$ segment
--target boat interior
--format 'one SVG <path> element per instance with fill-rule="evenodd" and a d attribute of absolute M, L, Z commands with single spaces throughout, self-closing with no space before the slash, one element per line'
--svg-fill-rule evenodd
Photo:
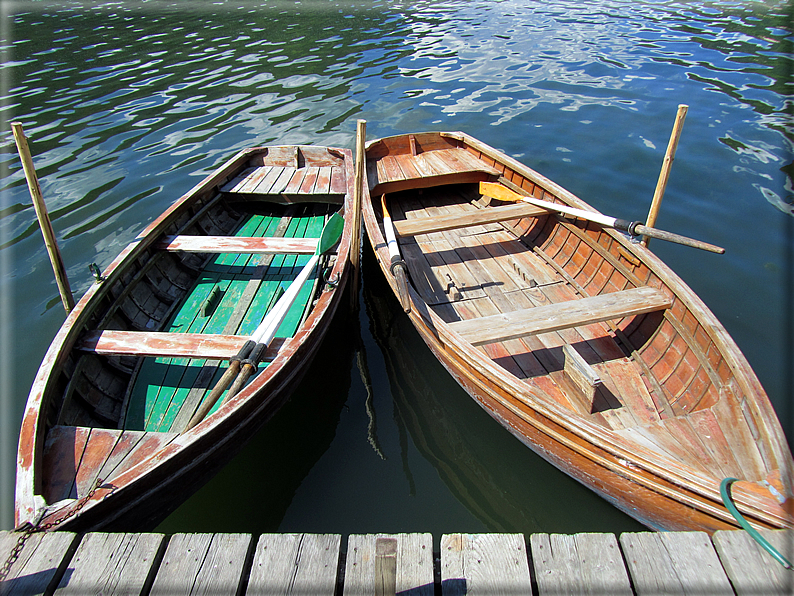
<path fill-rule="evenodd" d="M 381 218 L 380 199 L 384 192 L 414 289 L 437 315 L 496 364 L 532 388 L 532 395 L 563 408 L 581 419 L 614 432 L 615 439 L 641 445 L 663 458 L 675 457 L 678 461 L 709 476 L 717 469 L 722 475 L 761 481 L 775 468 L 775 455 L 765 452 L 755 419 L 713 340 L 688 307 L 638 258 L 594 223 L 571 219 L 525 204 L 506 204 L 481 194 L 478 181 L 498 181 L 512 190 L 550 201 L 559 201 L 554 194 L 461 142 L 417 136 L 408 146 L 390 146 L 388 140 L 370 148 L 368 172 L 374 209 Z M 737 419 L 746 419 L 748 424 L 732 424 Z"/>
<path fill-rule="evenodd" d="M 57 385 L 43 418 L 48 430 L 44 444 L 42 496 L 50 503 L 87 494 L 98 478 L 111 479 L 151 455 L 178 436 L 225 370 L 227 364 L 313 254 L 325 222 L 340 209 L 346 191 L 343 155 L 317 154 L 317 148 L 284 148 L 284 156 L 270 148 L 269 153 L 255 154 L 245 169 L 224 184 L 209 189 L 191 208 L 179 214 L 159 240 L 140 254 L 133 266 L 127 267 L 111 282 L 100 303 L 95 305 L 57 380 Z M 258 369 L 264 369 L 311 312 L 315 299 L 323 289 L 336 258 L 336 248 L 321 257 L 319 266 L 303 286 Z M 223 404 L 222 394 L 208 416 Z M 213 342 L 201 341 L 212 335 Z"/>

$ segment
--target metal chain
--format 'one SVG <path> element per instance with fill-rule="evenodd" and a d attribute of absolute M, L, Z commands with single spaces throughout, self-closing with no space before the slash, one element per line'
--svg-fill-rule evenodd
<path fill-rule="evenodd" d="M 72 517 L 76 515 L 93 496 L 103 483 L 102 479 L 98 478 L 94 486 L 87 494 L 80 498 L 77 504 L 65 516 L 43 525 L 34 525 L 27 521 L 21 528 L 16 530 L 21 533 L 16 544 L 0 570 L 0 582 L 5 581 L 13 565 L 18 559 L 26 543 L 31 536 L 36 533 L 49 531 L 59 526 Z M 104 499 L 115 491 L 116 485 L 110 485 L 110 491 L 102 498 Z"/>

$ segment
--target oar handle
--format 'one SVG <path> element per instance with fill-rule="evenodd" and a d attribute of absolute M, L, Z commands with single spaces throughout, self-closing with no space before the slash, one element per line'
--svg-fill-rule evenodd
<path fill-rule="evenodd" d="M 721 247 L 688 237 L 647 226 L 639 222 L 630 222 L 626 220 L 619 219 L 615 219 L 613 227 L 620 230 L 625 231 L 632 235 L 642 235 L 667 241 L 719 254 L 724 254 L 725 249 Z"/>
<path fill-rule="evenodd" d="M 398 289 L 398 296 L 402 307 L 405 313 L 410 313 L 411 309 L 411 304 L 408 291 L 406 271 L 406 263 L 398 256 L 391 258 L 390 271 L 397 281 Z"/>
<path fill-rule="evenodd" d="M 199 408 L 190 420 L 185 428 L 185 432 L 191 429 L 203 420 L 215 404 L 223 392 L 236 377 L 240 369 L 241 364 L 255 348 L 257 344 L 252 340 L 248 340 L 238 352 L 230 361 L 228 368 L 207 397 L 202 402 Z"/>
<path fill-rule="evenodd" d="M 408 291 L 406 271 L 407 267 L 401 255 L 396 237 L 394 226 L 386 204 L 386 196 L 384 193 L 381 198 L 381 203 L 383 218 L 384 231 L 387 242 L 387 247 L 391 258 L 390 265 L 390 271 L 397 281 L 398 295 L 401 305 L 405 313 L 410 313 L 411 309 L 411 303 Z"/>
<path fill-rule="evenodd" d="M 227 393 L 224 402 L 234 397 L 245 384 L 249 378 L 257 368 L 267 348 L 267 344 L 263 343 L 257 343 L 247 358 L 241 361 L 242 367 L 234 382 Z"/>

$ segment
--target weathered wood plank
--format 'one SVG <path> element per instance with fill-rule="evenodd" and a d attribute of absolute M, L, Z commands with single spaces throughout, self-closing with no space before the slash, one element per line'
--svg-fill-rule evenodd
<path fill-rule="evenodd" d="M 66 568 L 79 540 L 77 534 L 65 532 L 36 533 L 26 537 L 21 533 L 2 531 L 0 535 L 0 563 L 5 564 L 20 539 L 24 540 L 24 545 L 9 570 L 5 580 L 0 583 L 0 596 L 31 596 L 50 593 Z"/>
<path fill-rule="evenodd" d="M 285 596 L 310 594 L 315 596 L 334 595 L 335 591 L 341 540 L 341 535 L 281 534 L 262 534 L 258 541 L 246 593 L 248 595 L 262 595 Z"/>
<path fill-rule="evenodd" d="M 348 540 L 344 590 L 344 596 L 370 596 L 374 594 L 387 594 L 390 588 L 392 594 L 411 594 L 417 596 L 432 596 L 434 592 L 432 538 L 431 534 L 416 534 L 370 535 L 351 535 Z"/>
<path fill-rule="evenodd" d="M 471 595 L 504 596 L 519 594 L 531 594 L 531 581 L 526 549 L 523 536 L 519 534 L 454 534 L 441 536 L 441 587 L 443 596 Z"/>
<path fill-rule="evenodd" d="M 733 590 L 707 534 L 703 532 L 647 533 L 623 533 L 620 538 L 624 556 L 631 574 L 635 590 L 638 595 L 649 594 L 677 594 L 728 595 L 733 594 Z"/>
<path fill-rule="evenodd" d="M 506 313 L 470 320 L 455 322 L 450 325 L 454 330 L 475 346 L 543 333 L 651 312 L 668 308 L 672 300 L 658 289 L 649 287 L 638 288 Z"/>
<path fill-rule="evenodd" d="M 210 253 L 257 254 L 279 254 L 283 253 L 298 254 L 311 254 L 315 251 L 319 240 L 315 238 L 240 237 L 234 236 L 199 236 L 180 235 L 176 236 L 166 236 L 157 246 L 159 250 Z"/>
<path fill-rule="evenodd" d="M 759 545 L 744 531 L 717 531 L 713 536 L 713 542 L 722 564 L 738 596 L 746 596 L 763 594 L 770 596 L 794 593 L 794 572 L 787 570 Z M 794 561 L 794 532 L 787 530 L 761 531 L 762 536 L 776 548 L 790 561 Z"/>
<path fill-rule="evenodd" d="M 220 596 L 226 594 L 233 596 L 238 594 L 243 578 L 243 570 L 252 541 L 251 534 L 175 534 L 170 540 L 150 593 L 153 596 Z"/>
<path fill-rule="evenodd" d="M 578 594 L 586 594 L 633 595 L 631 583 L 622 559 L 617 539 L 613 534 L 598 534 L 585 533 L 576 535 L 544 534 L 533 534 L 530 539 L 532 557 L 539 595 Z"/>
<path fill-rule="evenodd" d="M 411 220 L 393 221 L 395 229 L 399 236 L 411 236 L 485 224 L 547 214 L 546 210 L 525 204 L 509 205 L 483 209 L 463 214 L 454 214 Z"/>
<path fill-rule="evenodd" d="M 124 355 L 199 358 L 208 358 L 226 360 L 235 355 L 247 340 L 246 336 L 192 333 L 145 332 L 103 330 L 87 332 L 76 345 L 78 349 L 105 355 Z M 263 361 L 272 361 L 288 338 L 275 338 L 268 347 Z"/>
<path fill-rule="evenodd" d="M 90 533 L 84 537 L 58 586 L 54 594 L 57 596 L 95 594 L 103 594 L 103 596 L 137 594 L 141 593 L 150 582 L 155 565 L 161 555 L 165 535 L 159 534 L 104 533 Z"/>

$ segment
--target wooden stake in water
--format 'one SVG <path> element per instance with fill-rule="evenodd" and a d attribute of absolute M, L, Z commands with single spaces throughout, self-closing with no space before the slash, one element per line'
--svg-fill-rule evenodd
<path fill-rule="evenodd" d="M 75 304 L 69 284 L 65 269 L 41 191 L 26 138 L 21 123 L 15 122 L 11 124 L 14 136 L 23 167 L 38 220 L 53 269 L 62 301 L 67 314 L 73 309 Z"/>
<path fill-rule="evenodd" d="M 359 263 L 360 259 L 361 219 L 361 209 L 363 197 L 363 184 L 365 184 L 365 160 L 366 120 L 357 119 L 356 150 L 354 168 L 354 177 L 353 210 L 354 210 L 350 251 L 351 278 L 351 306 L 355 309 L 357 305 L 360 270 Z"/>
<path fill-rule="evenodd" d="M 666 152 L 650 209 L 646 223 L 646 227 L 654 227 L 659 211 L 662 199 L 666 188 L 675 154 L 688 108 L 685 104 L 678 105 L 678 111 L 669 143 Z M 647 246 L 649 242 L 649 237 L 645 236 L 642 243 Z"/>

